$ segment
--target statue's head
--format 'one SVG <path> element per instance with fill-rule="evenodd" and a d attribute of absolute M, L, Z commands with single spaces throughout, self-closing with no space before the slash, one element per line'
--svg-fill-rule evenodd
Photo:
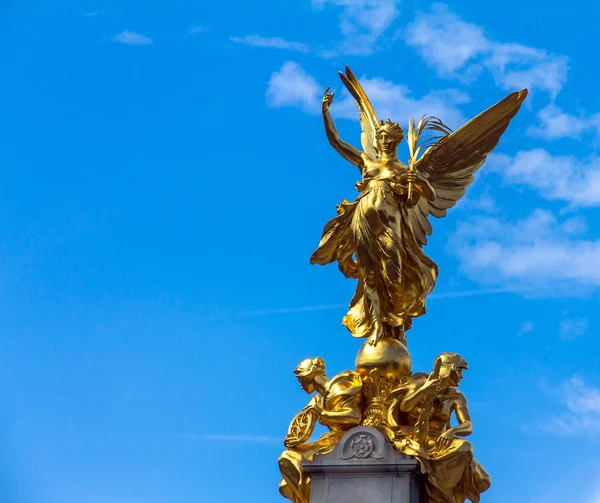
<path fill-rule="evenodd" d="M 463 371 L 468 369 L 468 363 L 460 355 L 453 353 L 443 353 L 437 357 L 435 364 L 440 365 L 440 370 L 439 377 L 441 381 L 446 381 L 450 387 L 457 387 L 460 383 L 463 377 Z"/>
<path fill-rule="evenodd" d="M 315 391 L 315 385 L 314 381 L 315 377 L 319 375 L 325 377 L 325 365 L 324 360 L 320 357 L 315 358 L 309 358 L 301 361 L 296 368 L 294 372 L 303 390 L 310 394 Z"/>
<path fill-rule="evenodd" d="M 378 152 L 389 154 L 394 152 L 404 137 L 404 133 L 402 127 L 398 124 L 389 120 L 385 122 L 381 121 L 375 133 Z"/>

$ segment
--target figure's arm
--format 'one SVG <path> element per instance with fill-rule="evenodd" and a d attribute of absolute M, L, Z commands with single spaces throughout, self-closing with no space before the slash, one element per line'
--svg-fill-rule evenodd
<path fill-rule="evenodd" d="M 357 395 L 347 400 L 341 410 L 337 411 L 329 411 L 324 409 L 322 403 L 316 402 L 313 405 L 313 410 L 318 414 L 320 418 L 328 422 L 333 423 L 347 425 L 351 426 L 359 424 L 362 416 L 359 405 L 361 396 Z"/>
<path fill-rule="evenodd" d="M 347 160 L 361 169 L 364 167 L 364 162 L 361 155 L 361 152 L 349 144 L 341 140 L 335 126 L 329 111 L 329 107 L 332 102 L 334 97 L 334 93 L 329 93 L 329 88 L 328 87 L 324 94 L 322 105 L 322 111 L 325 129 L 328 140 L 335 150 L 343 157 Z"/>
<path fill-rule="evenodd" d="M 355 408 L 348 407 L 340 411 L 328 411 L 321 409 L 316 409 L 320 417 L 324 419 L 329 422 L 346 425 L 358 425 L 361 419 L 361 415 L 360 411 Z"/>
<path fill-rule="evenodd" d="M 460 436 L 462 437 L 469 436 L 472 432 L 472 425 L 467 403 L 466 399 L 462 393 L 458 392 L 454 406 L 454 410 L 459 424 L 457 426 L 449 428 L 441 434 L 437 441 L 438 447 L 442 449 L 449 447 L 456 436 Z"/>
<path fill-rule="evenodd" d="M 440 380 L 432 374 L 427 379 L 422 385 L 412 389 L 405 396 L 400 405 L 400 410 L 406 413 L 410 412 L 422 403 L 427 396 L 436 392 L 436 387 Z"/>
<path fill-rule="evenodd" d="M 457 399 L 455 407 L 455 412 L 459 425 L 453 428 L 455 435 L 460 436 L 469 436 L 472 432 L 472 424 L 467 402 L 466 399 L 462 393 L 459 393 Z"/>

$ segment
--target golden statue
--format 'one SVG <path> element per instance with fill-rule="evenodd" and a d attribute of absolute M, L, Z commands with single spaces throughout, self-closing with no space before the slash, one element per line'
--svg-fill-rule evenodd
<path fill-rule="evenodd" d="M 431 374 L 414 374 L 389 406 L 389 423 L 392 429 L 402 433 L 397 436 L 402 439 L 407 435 L 422 448 L 421 452 L 409 443 L 400 443 L 400 451 L 405 444 L 412 452 L 405 452 L 419 458 L 426 470 L 424 503 L 464 503 L 467 498 L 474 503 L 480 502 L 480 494 L 490 487 L 490 476 L 473 457 L 473 449 L 470 443 L 461 438 L 472 434 L 472 425 L 466 398 L 457 388 L 463 377 L 463 370 L 468 369 L 467 362 L 455 353 L 443 353 L 437 357 L 434 370 Z M 457 427 L 450 426 L 453 413 L 458 423 Z"/>
<path fill-rule="evenodd" d="M 479 503 L 481 494 L 490 487 L 490 477 L 474 458 L 472 445 L 464 438 L 472 433 L 472 424 L 466 399 L 458 389 L 468 362 L 455 353 L 443 353 L 436 358 L 431 374 L 412 372 L 411 356 L 406 347 L 405 331 L 411 327 L 413 318 L 424 314 L 426 297 L 434 288 L 438 272 L 437 265 L 422 251 L 432 230 L 428 216 L 442 217 L 464 195 L 476 172 L 496 145 L 527 95 L 527 90 L 513 93 L 453 132 L 436 117 L 424 117 L 417 123 L 410 119 L 407 136 L 409 158 L 407 166 L 398 160 L 397 147 L 404 137 L 403 129 L 391 120 L 379 121 L 362 87 L 348 67 L 340 76 L 357 103 L 362 131 L 362 153 L 339 138 L 329 111 L 334 95 L 327 89 L 323 96 L 322 109 L 327 137 L 337 152 L 361 170 L 362 180 L 356 184 L 359 194 L 354 202 L 343 201 L 338 207 L 338 215 L 326 224 L 319 246 L 311 258 L 311 263 L 326 265 L 336 260 L 343 275 L 359 281 L 343 323 L 355 337 L 367 339 L 356 355 L 355 371 L 345 371 L 328 380 L 325 374 L 325 364 L 321 358 L 303 360 L 294 371 L 303 389 L 310 394 L 318 392 L 293 419 L 284 442 L 286 449 L 278 459 L 282 478 L 280 493 L 294 503 L 310 503 L 310 476 L 302 469 L 302 463 L 311 461 L 314 456 L 331 452 L 349 430 L 359 425 L 376 429 L 388 438 L 395 450 L 418 460 L 424 480 L 421 503 Z M 318 421 L 330 430 L 314 442 L 309 441 Z"/>
<path fill-rule="evenodd" d="M 405 331 L 412 326 L 412 318 L 425 314 L 425 298 L 434 288 L 438 272 L 437 265 L 422 251 L 433 228 L 428 219 L 430 215 L 440 218 L 462 197 L 473 180 L 473 175 L 482 165 L 519 109 L 527 94 L 526 90 L 513 93 L 453 132 L 436 117 L 423 117 L 418 124 L 410 119 L 408 133 L 409 160 L 407 166 L 397 158 L 397 147 L 404 137 L 403 129 L 396 123 L 389 120 L 379 122 L 367 95 L 350 69 L 346 66 L 346 74 L 339 72 L 343 82 L 357 103 L 362 131 L 362 152 L 340 139 L 328 110 L 335 95 L 326 90 L 321 104 L 327 138 L 339 154 L 361 170 L 362 180 L 355 185 L 360 193 L 354 202 L 343 201 L 338 207 L 338 215 L 326 224 L 319 246 L 311 257 L 311 263 L 325 265 L 337 260 L 340 269 L 346 277 L 358 279 L 358 285 L 343 323 L 356 338 L 368 338 L 373 345 L 386 336 L 405 342 Z"/>
<path fill-rule="evenodd" d="M 281 455 L 278 462 L 283 479 L 280 484 L 280 493 L 286 498 L 295 503 L 310 503 L 310 478 L 303 471 L 301 464 L 302 460 L 311 460 L 315 454 L 324 454 L 331 451 L 347 431 L 360 424 L 362 415 L 360 406 L 362 397 L 362 381 L 358 374 L 352 371 L 346 371 L 337 375 L 330 380 L 326 377 L 324 361 L 321 357 L 304 359 L 297 367 L 294 372 L 303 390 L 310 394 L 317 392 L 311 399 L 306 407 L 295 416 L 290 425 L 284 444 L 287 449 Z M 314 430 L 317 421 L 330 429 L 315 442 L 307 442 Z"/>
<path fill-rule="evenodd" d="M 331 452 L 346 432 L 358 425 L 374 427 L 386 435 L 395 449 L 418 460 L 424 477 L 424 492 L 421 503 L 463 503 L 468 499 L 474 503 L 480 502 L 480 495 L 490 487 L 490 476 L 473 457 L 473 449 L 470 443 L 462 438 L 472 433 L 472 425 L 466 398 L 458 389 L 464 370 L 468 368 L 466 361 L 455 353 L 444 353 L 436 357 L 433 373 L 404 374 L 405 368 L 394 375 L 382 373 L 383 369 L 373 368 L 368 374 L 345 371 L 328 380 L 325 374 L 325 364 L 321 358 L 303 360 L 294 371 L 303 389 L 308 393 L 318 392 L 291 422 L 284 444 L 286 449 L 279 458 L 279 466 L 283 479 L 280 484 L 280 493 L 294 503 L 310 503 L 310 478 L 302 469 L 302 462 L 312 460 L 314 456 Z M 330 429 L 315 442 L 308 442 L 318 421 Z M 452 415 L 458 424 L 451 428 Z"/>

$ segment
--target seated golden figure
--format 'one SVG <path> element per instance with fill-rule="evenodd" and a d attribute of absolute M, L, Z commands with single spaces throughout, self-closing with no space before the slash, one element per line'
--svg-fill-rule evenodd
<path fill-rule="evenodd" d="M 280 493 L 286 498 L 295 503 L 310 503 L 310 478 L 303 470 L 301 464 L 303 460 L 312 460 L 313 455 L 329 453 L 348 430 L 360 423 L 361 415 L 362 382 L 358 374 L 352 371 L 346 371 L 337 375 L 330 380 L 326 377 L 324 361 L 321 357 L 304 359 L 297 367 L 294 372 L 303 390 L 310 394 L 316 391 L 316 395 L 312 397 L 307 406 L 298 413 L 291 422 L 284 444 L 288 449 L 281 454 L 278 463 L 283 479 L 280 484 Z M 307 442 L 314 430 L 317 421 L 330 429 L 315 442 Z"/>
<path fill-rule="evenodd" d="M 467 362 L 455 353 L 444 353 L 436 358 L 434 371 L 429 375 L 421 373 L 415 374 L 405 386 L 398 391 L 390 409 L 390 422 L 397 431 L 409 436 L 421 446 L 420 454 L 422 466 L 426 467 L 424 503 L 463 503 L 468 499 L 474 503 L 480 502 L 480 495 L 490 487 L 490 479 L 488 474 L 474 458 L 472 445 L 462 437 L 472 434 L 472 425 L 466 398 L 457 388 L 463 376 L 463 370 L 467 369 Z M 450 424 L 453 414 L 459 424 L 451 428 Z"/>

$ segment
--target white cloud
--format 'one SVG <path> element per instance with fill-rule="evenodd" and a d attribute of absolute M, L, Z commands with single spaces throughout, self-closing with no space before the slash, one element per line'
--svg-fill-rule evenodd
<path fill-rule="evenodd" d="M 347 309 L 348 302 L 343 303 L 314 305 L 291 307 L 278 307 L 264 308 L 247 311 L 223 312 L 217 314 L 195 317 L 199 320 L 221 320 L 236 317 L 246 317 L 280 315 L 307 313 L 328 310 Z M 456 290 L 431 294 L 427 299 L 431 300 L 451 299 L 478 296 L 508 293 L 513 292 L 504 288 L 485 288 L 487 289 L 467 290 Z"/>
<path fill-rule="evenodd" d="M 399 14 L 398 5 L 400 0 L 312 0 L 313 8 L 319 10 L 328 5 L 333 5 L 342 8 L 339 27 L 344 37 L 343 43 L 338 47 L 343 54 L 368 54 L 372 53 L 378 40 L 392 24 Z"/>
<path fill-rule="evenodd" d="M 119 43 L 129 45 L 149 45 L 153 43 L 152 39 L 138 33 L 132 32 L 128 30 L 123 30 L 122 32 L 112 38 L 113 41 Z"/>
<path fill-rule="evenodd" d="M 544 149 L 534 149 L 519 152 L 513 157 L 503 154 L 491 154 L 488 163 L 489 169 L 499 172 L 507 182 L 531 187 L 549 200 L 560 200 L 568 202 L 575 206 L 592 207 L 600 205 L 600 159 L 595 156 L 585 161 L 573 156 L 554 156 Z"/>
<path fill-rule="evenodd" d="M 309 51 L 308 45 L 298 42 L 285 40 L 279 37 L 264 37 L 257 34 L 254 34 L 241 37 L 230 37 L 230 40 L 235 43 L 257 47 L 283 49 L 305 53 Z"/>
<path fill-rule="evenodd" d="M 430 13 L 420 15 L 406 27 L 405 40 L 408 45 L 415 47 L 428 64 L 446 76 L 455 76 L 455 72 L 464 68 L 467 63 L 491 49 L 491 43 L 486 37 L 482 28 L 476 25 L 463 21 L 455 14 L 449 11 L 445 5 L 439 4 L 434 4 Z"/>
<path fill-rule="evenodd" d="M 518 334 L 521 335 L 532 332 L 535 326 L 533 322 L 529 321 L 523 322 Z"/>
<path fill-rule="evenodd" d="M 192 35 L 209 31 L 209 27 L 200 25 L 201 26 L 196 26 L 192 28 L 188 31 L 188 35 Z"/>
<path fill-rule="evenodd" d="M 560 108 L 553 104 L 550 104 L 538 113 L 539 124 L 529 128 L 528 133 L 533 136 L 549 140 L 553 140 L 563 138 L 577 138 L 587 131 L 597 131 L 600 126 L 600 116 L 598 114 L 588 117 L 566 113 Z"/>
<path fill-rule="evenodd" d="M 561 340 L 566 341 L 572 340 L 577 338 L 583 335 L 587 331 L 588 325 L 588 319 L 584 317 L 583 318 L 563 319 L 560 324 L 560 336 Z"/>
<path fill-rule="evenodd" d="M 427 63 L 438 71 L 441 76 L 463 79 L 473 78 L 483 68 L 487 68 L 498 85 L 504 89 L 513 90 L 522 88 L 539 89 L 547 92 L 554 97 L 565 83 L 568 69 L 568 59 L 564 56 L 552 54 L 546 51 L 529 47 L 514 43 L 502 43 L 492 40 L 481 27 L 464 21 L 444 5 L 436 2 L 429 12 L 421 14 L 407 26 L 404 36 L 406 43 L 417 50 Z"/>
<path fill-rule="evenodd" d="M 540 428 L 551 433 L 570 436 L 581 435 L 600 435 L 600 388 L 588 385 L 581 377 L 575 376 L 565 382 L 555 390 L 550 390 L 550 394 L 561 402 L 568 409 L 565 413 L 550 417 L 540 423 Z"/>
<path fill-rule="evenodd" d="M 504 89 L 511 90 L 522 88 L 546 90 L 553 98 L 557 95 L 566 81 L 568 69 L 568 60 L 566 56 L 551 54 L 546 51 L 529 47 L 514 43 L 495 43 L 492 48 L 491 55 L 483 61 L 485 66 L 489 68 L 496 82 Z"/>
<path fill-rule="evenodd" d="M 402 124 L 410 116 L 420 117 L 425 114 L 437 116 L 450 126 L 455 127 L 462 125 L 465 119 L 457 106 L 468 102 L 469 98 L 465 93 L 452 89 L 431 92 L 420 98 L 414 96 L 406 86 L 379 78 L 361 78 L 360 80 L 374 107 L 379 118 L 384 120 L 390 118 Z M 299 107 L 310 113 L 318 113 L 324 88 L 319 85 L 316 80 L 296 63 L 291 61 L 285 63 L 281 69 L 272 75 L 267 92 L 268 105 L 276 107 L 286 106 Z M 337 117 L 358 120 L 358 112 L 354 99 L 344 90 L 341 99 L 336 99 L 330 111 Z"/>
<path fill-rule="evenodd" d="M 597 489 L 591 498 L 590 498 L 585 502 L 588 503 L 600 503 L 600 489 Z M 596 480 L 600 479 L 597 475 Z"/>
<path fill-rule="evenodd" d="M 201 440 L 221 442 L 250 443 L 279 443 L 283 441 L 282 437 L 258 435 L 234 434 L 185 434 L 181 437 L 186 440 Z"/>
<path fill-rule="evenodd" d="M 490 194 L 488 185 L 487 187 L 477 195 L 473 194 L 473 191 L 469 191 L 463 198 L 459 200 L 456 207 L 462 210 L 475 211 L 481 213 L 495 214 L 499 212 L 500 210 L 496 201 Z"/>
<path fill-rule="evenodd" d="M 371 101 L 379 119 L 385 119 L 389 118 L 403 124 L 410 116 L 419 117 L 425 114 L 437 116 L 451 127 L 458 127 L 464 123 L 465 119 L 457 106 L 468 102 L 469 98 L 465 93 L 452 89 L 437 91 L 432 91 L 421 97 L 415 97 L 407 86 L 376 77 L 377 78 L 361 78 L 360 81 Z M 332 113 L 338 116 L 353 119 L 358 119 L 358 114 L 355 102 L 349 93 L 345 93 L 345 97 L 332 107 Z"/>
<path fill-rule="evenodd" d="M 515 222 L 508 222 L 496 216 L 480 216 L 460 223 L 449 244 L 449 249 L 459 257 L 462 270 L 475 279 L 490 284 L 501 285 L 532 294 L 553 295 L 583 295 L 588 291 L 600 286 L 600 240 L 587 239 L 583 236 L 586 231 L 586 221 L 579 217 L 569 218 L 559 222 L 551 212 L 537 209 L 529 216 Z"/>
<path fill-rule="evenodd" d="M 284 107 L 289 106 L 302 108 L 305 112 L 312 113 L 318 113 L 319 109 L 319 102 L 323 90 L 312 76 L 305 71 L 296 62 L 289 61 L 284 64 L 280 70 L 273 73 L 269 81 L 266 95 L 268 105 L 272 107 Z"/>

